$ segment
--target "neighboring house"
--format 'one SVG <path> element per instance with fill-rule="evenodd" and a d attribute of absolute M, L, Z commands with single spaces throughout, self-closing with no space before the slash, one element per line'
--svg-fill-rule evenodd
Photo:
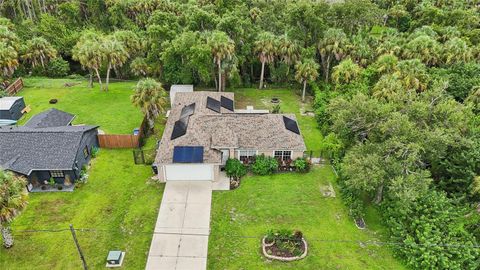
<path fill-rule="evenodd" d="M 22 112 L 25 107 L 25 103 L 23 97 L 2 97 L 4 98 L 0 98 L 0 119 L 13 120 L 17 120 L 21 118 L 23 114 L 23 112 Z"/>
<path fill-rule="evenodd" d="M 46 111 L 40 113 L 36 115 L 29 119 L 25 125 L 26 127 L 35 128 L 57 127 L 64 126 L 70 126 L 75 117 L 75 115 L 53 108 Z"/>
<path fill-rule="evenodd" d="M 63 184 L 67 186 L 73 185 L 76 179 L 80 178 L 80 173 L 83 166 L 88 164 L 91 158 L 92 148 L 98 147 L 97 132 L 98 126 L 70 126 L 74 116 L 70 114 L 54 109 L 33 116 L 25 126 L 11 127 L 0 127 L 0 167 L 25 176 L 33 187 L 44 185 L 52 178 L 59 184 Z"/>
<path fill-rule="evenodd" d="M 302 156 L 306 148 L 294 115 L 271 114 L 267 111 L 239 110 L 234 110 L 234 94 L 226 92 L 194 92 L 190 93 L 177 93 L 158 150 L 154 166 L 158 173 L 158 178 L 162 181 L 189 180 L 213 180 L 217 178 L 220 170 L 225 164 L 228 158 L 237 158 L 245 162 L 249 161 L 253 156 L 262 154 L 275 157 L 281 160 L 292 160 Z"/>

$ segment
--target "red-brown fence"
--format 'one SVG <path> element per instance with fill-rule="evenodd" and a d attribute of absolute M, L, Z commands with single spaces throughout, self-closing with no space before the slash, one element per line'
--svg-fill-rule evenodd
<path fill-rule="evenodd" d="M 120 135 L 104 134 L 100 134 L 98 135 L 97 135 L 100 148 L 135 148 L 139 147 L 139 136 L 137 135 Z"/>
<path fill-rule="evenodd" d="M 101 134 L 97 135 L 100 148 L 138 148 L 142 146 L 142 142 L 147 133 L 147 120 L 145 116 L 140 126 L 138 135 L 120 134 L 122 135 L 108 134 Z"/>
<path fill-rule="evenodd" d="M 11 96 L 14 95 L 20 91 L 24 86 L 22 78 L 20 77 L 13 83 L 6 88 L 6 92 Z"/>

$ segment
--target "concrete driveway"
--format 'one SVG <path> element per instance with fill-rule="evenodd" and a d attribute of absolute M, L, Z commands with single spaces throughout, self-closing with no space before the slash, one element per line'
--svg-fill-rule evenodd
<path fill-rule="evenodd" d="M 206 268 L 208 245 L 208 238 L 210 231 L 210 219 L 212 188 L 212 183 L 209 181 L 171 181 L 166 184 L 161 204 L 147 261 L 146 270 L 202 270 Z"/>

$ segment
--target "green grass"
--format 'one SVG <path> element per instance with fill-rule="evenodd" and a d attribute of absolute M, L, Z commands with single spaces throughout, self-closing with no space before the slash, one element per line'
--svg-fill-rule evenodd
<path fill-rule="evenodd" d="M 213 192 L 211 232 L 209 243 L 208 269 L 350 269 L 404 269 L 401 263 L 394 258 L 390 250 L 384 246 L 368 245 L 361 247 L 359 243 L 371 240 L 384 240 L 383 230 L 376 212 L 370 211 L 366 221 L 368 229 L 362 231 L 356 228 L 339 196 L 332 170 L 328 167 L 315 167 L 313 171 L 307 174 L 288 173 L 262 177 L 250 176 L 245 178 L 238 190 L 223 192 Z M 282 228 L 302 230 L 309 245 L 309 255 L 301 261 L 287 263 L 267 261 L 261 254 L 260 247 L 261 238 L 270 229 L 280 229 Z M 330 181 L 336 186 L 337 198 L 323 198 L 319 190 L 322 185 L 327 185 Z M 331 240 L 347 240 L 350 242 L 333 241 Z"/>
<path fill-rule="evenodd" d="M 12 270 L 27 269 L 81 269 L 81 262 L 69 231 L 27 233 L 19 231 L 37 229 L 68 229 L 70 222 L 77 228 L 91 228 L 100 229 L 106 231 L 84 232 L 76 232 L 90 269 L 104 269 L 108 250 L 126 250 L 125 265 L 124 269 L 144 269 L 154 226 L 163 192 L 163 185 L 150 183 L 149 179 L 152 174 L 150 166 L 134 165 L 131 150 L 108 150 L 102 149 L 97 158 L 93 160 L 88 183 L 77 189 L 73 192 L 37 193 L 30 194 L 29 203 L 26 210 L 12 223 L 16 241 L 14 247 L 8 250 L 2 249 L 0 253 L 0 269 Z"/>
<path fill-rule="evenodd" d="M 308 97 L 305 103 L 301 103 L 301 94 L 299 90 L 285 89 L 273 89 L 261 90 L 250 88 L 241 88 L 237 89 L 229 90 L 235 92 L 235 105 L 237 109 L 246 108 L 247 105 L 251 105 L 258 109 L 271 109 L 273 104 L 269 101 L 274 97 L 280 98 L 281 113 L 294 113 L 297 118 L 301 132 L 304 138 L 306 146 L 308 150 L 319 151 L 323 136 L 317 127 L 317 123 L 314 117 L 302 115 L 300 111 L 312 111 L 311 103 L 312 97 Z"/>
<path fill-rule="evenodd" d="M 135 82 L 118 82 L 110 83 L 108 92 L 100 91 L 98 84 L 95 84 L 93 89 L 88 87 L 88 82 L 84 80 L 64 79 L 49 79 L 38 77 L 24 79 L 25 87 L 18 95 L 23 96 L 27 105 L 33 110 L 20 120 L 20 124 L 25 123 L 29 118 L 38 113 L 51 108 L 56 108 L 77 115 L 73 124 L 80 124 L 99 125 L 101 130 L 113 134 L 128 134 L 132 133 L 133 129 L 140 126 L 143 116 L 139 109 L 134 107 L 130 100 Z M 58 103 L 53 105 L 48 103 L 50 99 L 58 99 Z M 67 88 L 64 83 L 76 83 L 76 85 Z"/>

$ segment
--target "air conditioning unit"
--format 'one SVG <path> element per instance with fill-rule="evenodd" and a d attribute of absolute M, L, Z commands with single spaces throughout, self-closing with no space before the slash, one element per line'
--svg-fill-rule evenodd
<path fill-rule="evenodd" d="M 121 267 L 122 265 L 125 254 L 125 252 L 119 251 L 109 251 L 107 258 L 107 262 L 106 267 L 111 268 L 117 267 Z"/>

